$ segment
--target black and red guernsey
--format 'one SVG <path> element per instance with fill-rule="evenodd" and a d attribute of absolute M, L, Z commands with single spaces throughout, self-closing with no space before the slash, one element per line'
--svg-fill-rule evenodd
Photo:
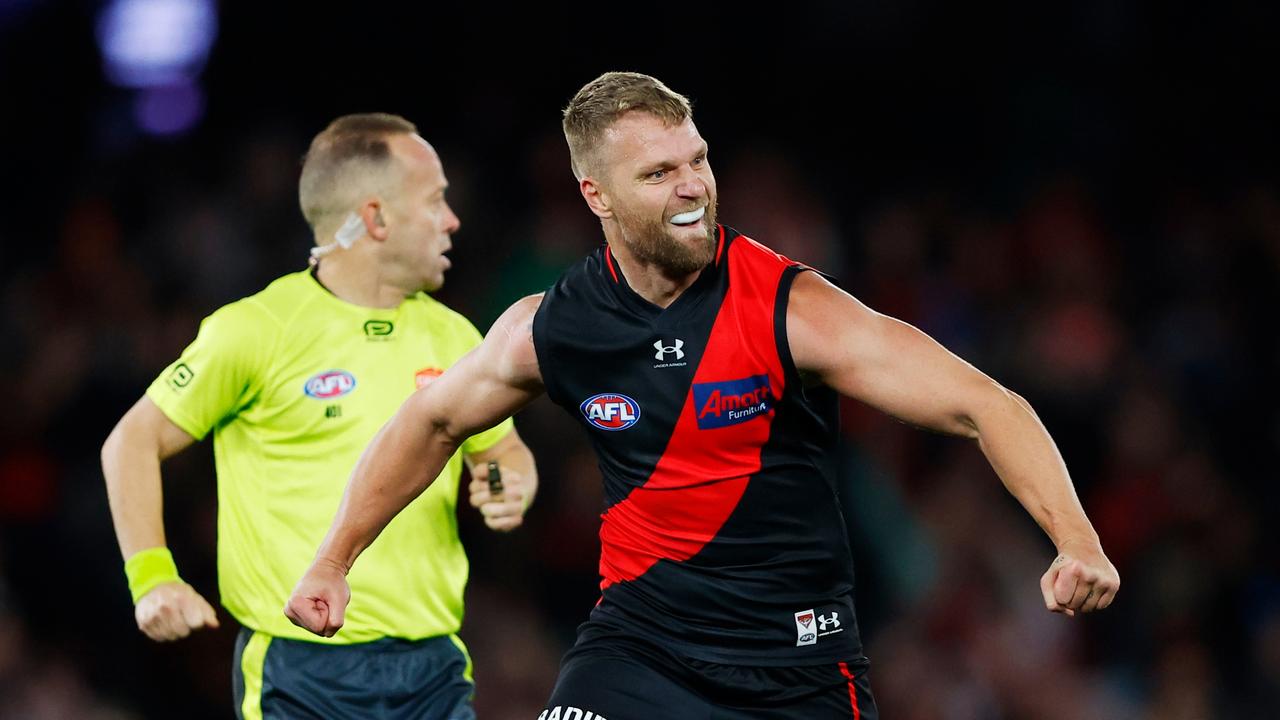
<path fill-rule="evenodd" d="M 818 664 L 862 656 L 852 603 L 853 569 L 844 520 L 837 500 L 832 462 L 837 438 L 837 397 L 826 386 L 804 387 L 789 352 L 785 324 L 790 285 L 804 267 L 721 225 L 714 262 L 667 308 L 655 306 L 633 291 L 605 245 L 566 272 L 545 295 L 533 323 L 533 338 L 548 396 L 584 424 L 598 456 L 607 499 L 600 532 L 602 597 L 591 619 L 653 639 L 689 657 L 721 663 L 768 666 Z"/>

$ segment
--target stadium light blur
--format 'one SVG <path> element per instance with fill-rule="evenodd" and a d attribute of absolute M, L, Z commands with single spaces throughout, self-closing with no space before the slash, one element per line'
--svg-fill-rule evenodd
<path fill-rule="evenodd" d="M 112 0 L 101 10 L 96 29 L 106 78 L 115 85 L 140 91 L 135 98 L 135 118 L 140 129 L 148 133 L 164 135 L 180 133 L 194 126 L 203 115 L 204 99 L 197 80 L 207 61 L 217 33 L 217 11 L 213 0 Z"/>
<path fill-rule="evenodd" d="M 149 133 L 159 135 L 170 135 L 180 133 L 192 127 L 203 116 L 204 104 L 204 97 L 198 85 L 192 83 L 145 89 L 135 99 L 135 118 L 140 128 Z"/>

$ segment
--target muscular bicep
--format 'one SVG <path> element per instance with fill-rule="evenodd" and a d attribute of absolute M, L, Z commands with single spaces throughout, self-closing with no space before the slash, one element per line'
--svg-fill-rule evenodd
<path fill-rule="evenodd" d="M 790 294 L 787 318 L 787 337 L 798 370 L 816 377 L 840 393 L 863 402 L 911 424 L 966 437 L 976 437 L 977 431 L 972 419 L 978 406 L 1005 394 L 1002 387 L 913 326 L 876 312 L 813 273 L 806 272 L 797 277 Z"/>
<path fill-rule="evenodd" d="M 417 414 L 422 422 L 437 428 L 459 442 L 506 419 L 540 395 L 544 391 L 532 339 L 532 320 L 541 300 L 541 295 L 523 299 L 512 306 L 495 323 L 481 344 L 461 359 L 432 383 L 415 393 L 408 402 L 409 410 Z"/>

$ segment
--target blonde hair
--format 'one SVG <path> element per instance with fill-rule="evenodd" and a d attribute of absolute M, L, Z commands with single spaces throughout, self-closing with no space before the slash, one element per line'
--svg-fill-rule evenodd
<path fill-rule="evenodd" d="M 340 116 L 314 138 L 304 159 L 299 186 L 299 201 L 304 217 L 313 230 L 353 210 L 361 194 L 383 190 L 388 179 L 386 172 L 394 159 L 388 141 L 388 137 L 399 134 L 417 134 L 416 126 L 400 116 L 382 113 L 366 113 Z"/>
<path fill-rule="evenodd" d="M 607 129 L 625 114 L 634 111 L 649 113 L 670 125 L 678 125 L 692 117 L 692 107 L 687 97 L 673 91 L 658 79 L 645 74 L 630 72 L 607 72 L 582 87 L 563 110 L 563 128 L 570 150 L 571 166 L 576 177 L 580 179 L 587 175 L 596 158 L 594 153 Z"/>

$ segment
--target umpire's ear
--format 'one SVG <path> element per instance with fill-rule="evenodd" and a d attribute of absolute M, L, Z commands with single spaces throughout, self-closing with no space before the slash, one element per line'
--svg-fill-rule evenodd
<path fill-rule="evenodd" d="M 367 200 L 359 207 L 358 212 L 363 222 L 366 232 L 370 238 L 379 241 L 386 241 L 389 232 L 382 215 L 382 202 L 379 198 L 375 197 Z"/>

